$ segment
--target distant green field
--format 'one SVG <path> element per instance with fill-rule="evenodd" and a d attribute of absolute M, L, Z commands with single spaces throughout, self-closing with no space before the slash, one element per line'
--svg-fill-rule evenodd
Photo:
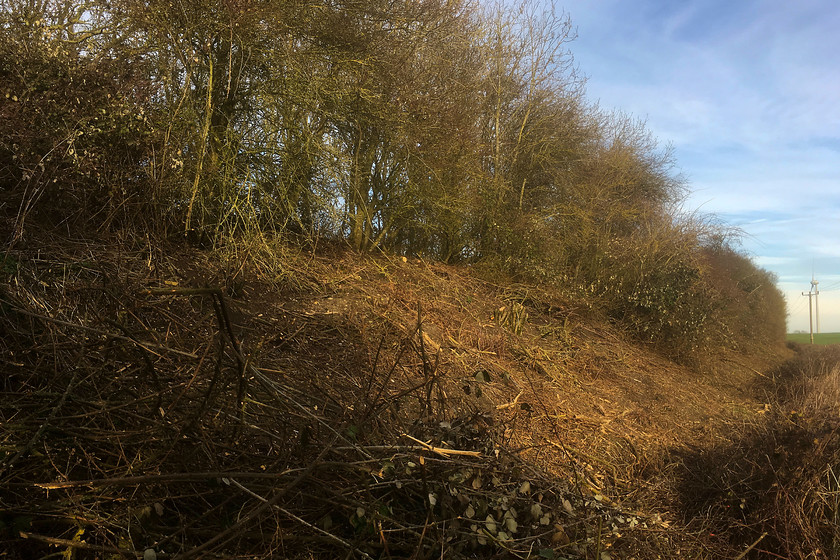
<path fill-rule="evenodd" d="M 820 333 L 818 334 L 814 333 L 814 344 L 821 345 L 840 344 L 840 333 Z M 806 333 L 788 333 L 786 340 L 806 344 L 810 343 L 810 334 Z"/>

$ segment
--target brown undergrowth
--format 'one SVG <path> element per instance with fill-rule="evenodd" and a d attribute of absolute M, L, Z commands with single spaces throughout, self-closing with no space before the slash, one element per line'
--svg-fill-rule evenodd
<path fill-rule="evenodd" d="M 694 451 L 683 458 L 683 473 L 680 493 L 686 517 L 705 530 L 730 543 L 753 543 L 744 558 L 829 559 L 840 558 L 840 423 L 840 348 L 835 346 L 817 347 L 796 345 L 797 356 L 758 380 L 754 391 L 765 402 L 763 414 L 733 429 L 729 440 L 719 445 Z"/>
<path fill-rule="evenodd" d="M 57 554 L 80 558 L 335 558 L 717 558 L 735 554 L 743 543 L 717 538 L 665 499 L 692 449 L 710 449 L 722 441 L 721 428 L 763 415 L 749 389 L 750 367 L 729 361 L 726 372 L 700 374 L 681 368 L 631 341 L 579 301 L 534 287 L 482 280 L 464 269 L 410 259 L 358 255 L 332 246 L 311 253 L 257 242 L 208 253 L 175 246 L 162 250 L 145 243 L 100 243 L 47 239 L 5 253 L 0 288 L 3 380 L 0 407 L 0 546 L 10 558 L 43 558 Z"/>

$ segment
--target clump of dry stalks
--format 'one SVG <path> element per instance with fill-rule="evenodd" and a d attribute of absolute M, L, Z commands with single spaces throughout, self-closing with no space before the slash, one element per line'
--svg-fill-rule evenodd
<path fill-rule="evenodd" d="M 441 359 L 441 333 L 426 333 L 423 308 L 353 318 L 325 305 L 323 313 L 292 304 L 301 298 L 263 302 L 262 312 L 240 304 L 223 284 L 203 285 L 194 272 L 205 266 L 194 256 L 175 262 L 147 250 L 128 253 L 88 244 L 65 244 L 47 253 L 6 253 L 0 287 L 0 339 L 3 374 L 0 399 L 0 546 L 10 558 L 186 558 L 239 557 L 453 558 L 472 557 L 610 558 L 610 550 L 658 545 L 626 540 L 627 532 L 646 530 L 650 520 L 624 511 L 599 494 L 583 489 L 579 477 L 557 477 L 524 460 L 509 432 L 517 419 L 532 412 L 532 404 L 494 392 L 489 373 L 479 367 L 481 349 L 462 348 Z M 551 451 L 577 473 L 575 454 L 556 442 Z"/>

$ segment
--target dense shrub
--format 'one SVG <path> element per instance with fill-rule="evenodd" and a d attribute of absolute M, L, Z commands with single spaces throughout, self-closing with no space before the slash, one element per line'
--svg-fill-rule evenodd
<path fill-rule="evenodd" d="M 716 343 L 744 350 L 756 349 L 766 345 L 783 344 L 786 334 L 786 304 L 782 294 L 776 285 L 777 278 L 771 273 L 757 266 L 746 256 L 737 252 L 730 246 L 720 243 L 706 244 L 701 254 L 707 265 L 707 279 L 713 290 L 717 312 L 714 317 L 718 334 Z"/>
<path fill-rule="evenodd" d="M 150 201 L 147 187 L 149 159 L 151 155 L 151 136 L 144 110 L 147 94 L 144 90 L 145 76 L 142 60 L 118 59 L 104 55 L 94 57 L 75 44 L 58 22 L 44 18 L 28 22 L 19 14 L 7 14 L 0 36 L 0 193 L 6 214 L 16 214 L 16 237 L 23 233 L 26 220 L 37 215 L 48 222 L 75 220 L 78 227 L 90 221 L 100 225 L 117 217 L 136 216 L 137 209 Z"/>

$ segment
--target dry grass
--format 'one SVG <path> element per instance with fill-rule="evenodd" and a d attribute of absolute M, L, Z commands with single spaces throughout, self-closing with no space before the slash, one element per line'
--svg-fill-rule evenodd
<path fill-rule="evenodd" d="M 840 557 L 840 526 L 838 520 L 840 501 L 837 466 L 840 461 L 840 366 L 840 354 L 836 348 L 800 347 L 797 356 L 759 382 L 757 390 L 766 402 L 762 416 L 740 426 L 734 426 L 729 441 L 685 455 L 681 494 L 685 515 L 705 530 L 734 545 L 757 542 L 745 558 L 831 559 Z"/>
<path fill-rule="evenodd" d="M 183 249 L 46 240 L 37 250 L 32 246 L 7 255 L 0 297 L 4 376 L 0 412 L 4 427 L 0 459 L 2 545 L 15 558 L 46 557 L 58 550 L 81 557 L 140 557 L 150 548 L 160 557 L 437 557 L 716 558 L 731 546 L 689 529 L 661 496 L 677 471 L 669 450 L 717 440 L 720 426 L 758 412 L 713 378 L 700 378 L 633 344 L 589 311 L 553 293 L 527 286 L 495 285 L 460 269 L 420 261 L 355 255 L 330 246 L 309 252 L 253 242 L 206 253 Z"/>

